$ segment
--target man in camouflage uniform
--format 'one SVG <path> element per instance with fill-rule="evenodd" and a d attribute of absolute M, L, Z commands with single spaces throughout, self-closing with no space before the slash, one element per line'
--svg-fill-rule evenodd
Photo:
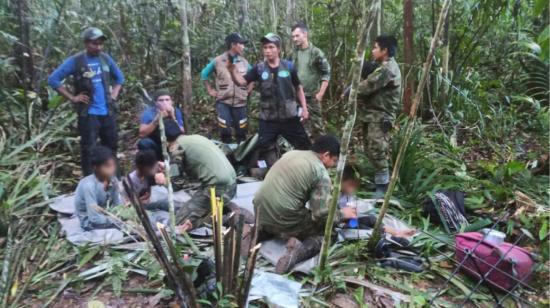
<path fill-rule="evenodd" d="M 201 186 L 191 197 L 191 199 L 183 204 L 178 210 L 176 214 L 176 232 L 187 231 L 198 227 L 208 215 L 211 211 L 210 194 L 210 187 L 216 187 L 216 196 L 222 198 L 224 202 L 224 206 L 229 206 L 229 202 L 236 195 L 236 175 L 235 171 L 223 152 L 212 142 L 203 136 L 197 135 L 181 135 L 181 131 L 175 130 L 166 132 L 167 141 L 169 142 L 170 155 L 174 166 L 176 165 L 179 173 L 184 173 L 187 178 L 195 182 L 200 182 Z"/>
<path fill-rule="evenodd" d="M 385 193 L 390 179 L 389 166 L 389 145 L 391 134 L 391 130 L 401 103 L 401 75 L 399 67 L 394 58 L 397 47 L 397 43 L 395 37 L 383 35 L 376 38 L 372 54 L 374 60 L 380 64 L 367 78 L 361 81 L 358 87 L 358 96 L 361 101 L 361 105 L 363 126 L 363 136 L 365 139 L 365 149 L 367 156 L 375 168 L 375 177 L 376 191 L 378 195 Z"/>
<path fill-rule="evenodd" d="M 310 150 L 301 151 L 297 150 L 286 153 L 275 163 L 267 174 L 261 187 L 255 195 L 253 202 L 259 217 L 259 241 L 275 237 L 281 237 L 287 240 L 287 249 L 285 253 L 278 261 L 276 268 L 276 273 L 285 273 L 292 269 L 294 265 L 317 254 L 321 248 L 323 231 L 328 213 L 328 206 L 331 189 L 331 181 L 327 169 L 335 166 L 339 157 L 340 149 L 339 141 L 331 136 L 320 136 Z M 335 220 L 354 218 L 356 214 L 355 209 L 343 208 L 336 216 Z M 309 203 L 308 208 L 305 203 Z"/>
<path fill-rule="evenodd" d="M 329 84 L 330 76 L 330 64 L 322 51 L 318 48 L 309 42 L 308 35 L 309 31 L 306 25 L 299 23 L 292 27 L 292 37 L 293 41 L 296 46 L 292 54 L 292 61 L 294 62 L 299 78 L 303 86 L 307 104 L 310 115 L 310 119 L 306 123 L 306 127 L 313 140 L 325 133 L 325 127 L 323 119 L 322 108 L 321 103 Z"/>

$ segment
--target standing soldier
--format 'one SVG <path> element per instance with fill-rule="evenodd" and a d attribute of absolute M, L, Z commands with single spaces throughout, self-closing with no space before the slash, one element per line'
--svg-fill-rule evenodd
<path fill-rule="evenodd" d="M 306 25 L 299 23 L 292 27 L 292 38 L 296 48 L 292 54 L 292 59 L 295 65 L 300 80 L 303 86 L 308 108 L 310 115 L 310 119 L 306 125 L 309 133 L 314 140 L 325 132 L 321 103 L 328 87 L 330 76 L 330 65 L 322 51 L 309 42 L 308 35 L 309 31 Z"/>
<path fill-rule="evenodd" d="M 221 141 L 225 143 L 232 143 L 232 127 L 235 131 L 235 136 L 238 144 L 246 138 L 247 124 L 247 99 L 248 95 L 252 89 L 252 83 L 249 87 L 236 85 L 233 81 L 227 67 L 227 63 L 230 62 L 235 65 L 237 71 L 240 75 L 244 75 L 250 68 L 248 61 L 242 56 L 247 40 L 237 33 L 231 33 L 225 39 L 228 50 L 211 61 L 201 72 L 201 79 L 205 84 L 208 94 L 216 99 L 217 120 L 218 124 Z M 211 85 L 208 78 L 215 71 L 215 90 Z"/>
<path fill-rule="evenodd" d="M 80 135 L 81 159 L 82 172 L 85 176 L 92 173 L 90 158 L 90 151 L 96 144 L 98 136 L 102 145 L 111 149 L 116 157 L 118 136 L 115 105 L 118 96 L 124 81 L 124 76 L 112 58 L 102 51 L 104 42 L 107 38 L 100 29 L 92 27 L 83 31 L 82 36 L 85 46 L 84 50 L 68 58 L 49 76 L 48 84 L 60 94 L 75 104 L 78 114 L 78 128 Z M 73 75 L 74 87 L 72 95 L 63 85 L 62 81 L 67 77 Z"/>
<path fill-rule="evenodd" d="M 376 193 L 380 195 L 385 193 L 390 179 L 389 166 L 389 143 L 391 135 L 391 130 L 397 114 L 400 109 L 401 89 L 401 75 L 399 67 L 394 58 L 397 47 L 397 41 L 393 36 L 381 35 L 376 38 L 372 52 L 373 60 L 380 64 L 365 80 L 361 81 L 358 87 L 358 95 L 362 102 L 363 137 L 365 138 L 365 144 L 367 156 L 375 168 L 375 175 Z"/>
<path fill-rule="evenodd" d="M 302 108 L 302 119 L 307 120 L 309 115 L 302 86 L 300 82 L 296 71 L 291 62 L 280 59 L 281 38 L 273 33 L 269 33 L 261 39 L 264 61 L 253 66 L 251 70 L 243 76 L 238 72 L 235 65 L 228 63 L 228 68 L 235 83 L 239 85 L 245 85 L 257 81 L 260 94 L 259 119 L 259 135 L 258 148 L 262 151 L 268 150 L 276 141 L 278 136 L 282 136 L 295 148 L 304 150 L 309 148 L 311 144 L 299 115 L 297 100 Z"/>

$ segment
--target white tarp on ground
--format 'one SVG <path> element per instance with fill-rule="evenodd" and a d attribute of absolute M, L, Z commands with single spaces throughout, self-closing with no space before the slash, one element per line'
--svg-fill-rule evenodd
<path fill-rule="evenodd" d="M 117 244 L 122 242 L 127 239 L 122 232 L 116 229 L 109 229 L 86 231 L 80 228 L 79 221 L 75 214 L 74 201 L 74 194 L 68 194 L 53 199 L 50 208 L 60 214 L 58 220 L 62 227 L 62 231 L 70 242 L 76 245 L 96 245 Z M 260 187 L 262 182 L 253 182 L 251 183 L 238 184 L 236 196 L 232 201 L 240 207 L 254 213 L 254 209 L 252 201 L 255 193 Z M 260 254 L 271 263 L 275 265 L 277 261 L 285 251 L 286 241 L 279 239 L 274 239 L 263 242 L 260 250 Z M 371 232 L 370 230 L 364 230 L 344 229 L 339 232 L 339 240 L 352 239 L 365 239 L 369 237 Z M 363 199 L 357 201 L 357 209 L 360 216 L 365 215 L 373 210 L 375 204 L 381 200 L 371 199 Z M 402 221 L 390 215 L 386 215 L 383 222 L 387 225 L 399 230 L 409 229 L 409 226 Z M 309 273 L 317 263 L 318 256 L 297 264 L 294 270 L 300 272 Z M 180 206 L 186 201 L 190 199 L 190 193 L 182 190 L 174 193 L 174 201 L 176 207 Z M 167 191 L 164 187 L 156 186 L 152 189 L 151 201 L 161 200 L 166 197 Z M 152 220 L 157 221 L 168 220 L 168 212 L 155 211 L 149 213 Z M 204 227 L 199 230 L 195 230 L 190 233 L 203 236 L 210 234 Z"/>
<path fill-rule="evenodd" d="M 101 245 L 118 244 L 126 240 L 124 233 L 117 229 L 104 229 L 89 231 L 83 230 L 80 226 L 79 220 L 75 213 L 74 198 L 74 194 L 66 194 L 53 199 L 48 206 L 59 214 L 58 220 L 62 228 L 62 232 L 70 243 L 78 246 L 87 245 Z M 235 197 L 232 201 L 242 208 L 254 213 L 253 209 L 252 200 L 255 192 L 259 189 L 261 182 L 239 184 L 237 187 L 237 193 Z M 174 203 L 176 208 L 182 206 L 182 204 L 190 199 L 190 192 L 182 190 L 174 193 Z M 152 202 L 165 199 L 167 195 L 166 188 L 159 186 L 152 187 L 151 200 Z M 148 213 L 152 221 L 160 221 L 167 225 L 168 213 L 161 211 L 153 211 Z M 205 230 L 202 228 L 196 232 L 201 231 L 200 235 L 205 235 Z"/>
<path fill-rule="evenodd" d="M 271 307 L 294 308 L 299 306 L 299 293 L 301 289 L 301 283 L 289 279 L 283 276 L 258 270 L 255 270 L 251 284 L 251 288 L 249 294 L 248 301 L 258 299 L 262 299 Z"/>

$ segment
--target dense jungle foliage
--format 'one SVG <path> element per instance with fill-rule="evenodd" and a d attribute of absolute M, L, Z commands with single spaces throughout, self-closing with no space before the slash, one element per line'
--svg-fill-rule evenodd
<path fill-rule="evenodd" d="M 122 169 L 128 172 L 137 139 L 138 116 L 148 102 L 144 94 L 160 88 L 169 88 L 184 111 L 188 131 L 216 138 L 214 105 L 199 78 L 200 70 L 215 56 L 224 50 L 224 36 L 236 30 L 251 40 L 244 53 L 251 63 L 262 59 L 259 38 L 268 32 L 277 32 L 284 38 L 284 55 L 291 51 L 290 28 L 295 21 L 304 21 L 310 26 L 310 41 L 325 52 L 332 67 L 331 82 L 324 103 L 324 117 L 330 132 L 338 136 L 348 115 L 347 105 L 341 94 L 350 81 L 350 64 L 353 59 L 364 5 L 361 0 L 174 0 L 160 1 L 138 0 L 90 1 L 68 0 L 2 0 L 0 4 L 0 251 L 3 260 L 0 281 L 0 302 L 14 306 L 49 305 L 69 305 L 96 299 L 114 306 L 166 305 L 172 296 L 163 282 L 160 267 L 152 256 L 145 252 L 128 262 L 124 253 L 103 248 L 74 248 L 59 237 L 59 226 L 47 206 L 48 200 L 60 194 L 71 192 L 80 178 L 78 135 L 76 131 L 76 115 L 71 104 L 46 85 L 47 77 L 66 57 L 82 49 L 80 31 L 89 26 L 99 27 L 110 37 L 105 49 L 118 63 L 126 78 L 119 102 L 121 113 L 119 120 Z M 549 251 L 549 73 L 550 34 L 548 0 L 455 0 L 452 5 L 432 66 L 419 110 L 419 121 L 406 152 L 394 197 L 400 200 L 403 208 L 392 208 L 391 213 L 434 236 L 419 235 L 415 244 L 432 263 L 431 269 L 421 274 L 405 274 L 377 267 L 368 257 L 363 244 L 348 244 L 333 250 L 329 259 L 335 265 L 329 281 L 302 302 L 308 306 L 325 306 L 338 294 L 347 294 L 354 305 L 389 305 L 365 286 L 344 283 L 341 278 L 354 268 L 354 275 L 407 295 L 411 306 L 426 306 L 452 271 L 452 264 L 443 257 L 451 252 L 446 244 L 451 238 L 422 215 L 422 203 L 440 188 L 467 192 L 466 209 L 475 220 L 489 217 L 512 240 L 522 236 L 519 244 L 538 255 L 538 264 L 532 284 L 534 290 L 517 291 L 532 305 L 548 305 Z M 396 58 L 401 67 L 404 83 L 413 89 L 420 76 L 443 1 L 383 0 L 378 33 L 394 34 L 399 40 L 399 49 Z M 464 277 L 455 277 L 436 305 L 449 306 L 458 305 L 476 284 Z M 364 177 L 364 197 L 370 185 L 371 167 L 364 154 L 361 132 L 356 128 L 350 151 L 351 159 Z M 189 37 L 192 94 L 184 90 L 185 30 Z M 109 266 L 105 277 L 95 280 L 78 276 L 83 270 L 102 262 Z M 482 286 L 470 301 L 472 305 L 492 307 L 490 292 Z M 404 49 L 405 17 L 410 15 L 412 48 Z M 258 93 L 250 101 L 252 132 L 256 128 Z M 398 130 L 393 140 L 394 157 L 402 139 L 402 134 Z M 318 274 L 297 281 L 313 284 L 319 280 Z M 527 305 L 509 297 L 505 305 Z M 412 93 L 405 90 L 403 101 L 410 101 Z M 182 26 L 182 16 L 187 13 L 187 27 Z M 220 307 L 230 302 L 219 299 Z M 412 10 L 406 15 L 407 2 Z M 397 124 L 405 123 L 404 115 Z"/>

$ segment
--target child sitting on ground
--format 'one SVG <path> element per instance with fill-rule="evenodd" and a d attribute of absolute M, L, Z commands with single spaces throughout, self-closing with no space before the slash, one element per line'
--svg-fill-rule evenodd
<path fill-rule="evenodd" d="M 122 204 L 120 196 L 118 182 L 116 178 L 116 165 L 115 156 L 109 148 L 102 146 L 98 146 L 91 149 L 91 165 L 94 172 L 80 180 L 75 193 L 75 207 L 82 229 L 88 231 L 96 229 L 118 228 L 115 222 L 101 212 L 97 207 L 105 209 Z"/>
<path fill-rule="evenodd" d="M 338 203 L 339 208 L 350 207 L 356 207 L 358 199 L 357 200 L 356 194 L 360 186 L 360 180 L 352 166 L 348 165 L 344 169 L 342 178 L 341 193 Z M 369 215 L 357 218 L 356 221 L 351 220 L 346 223 L 346 227 L 349 228 L 370 229 L 374 228 L 376 222 L 377 216 L 373 214 L 369 214 Z M 410 237 L 416 233 L 415 229 L 403 230 L 398 230 L 389 226 L 382 226 L 384 232 L 393 236 L 400 237 Z"/>
<path fill-rule="evenodd" d="M 165 185 L 166 183 L 165 177 L 163 172 L 164 168 L 164 164 L 162 162 L 158 162 L 156 154 L 153 150 L 142 150 L 137 153 L 135 159 L 135 170 L 128 175 L 128 179 L 142 204 L 146 207 L 147 210 L 159 210 L 168 211 L 168 203 L 167 199 L 158 200 L 154 202 L 150 202 L 152 186 L 159 185 Z"/>

